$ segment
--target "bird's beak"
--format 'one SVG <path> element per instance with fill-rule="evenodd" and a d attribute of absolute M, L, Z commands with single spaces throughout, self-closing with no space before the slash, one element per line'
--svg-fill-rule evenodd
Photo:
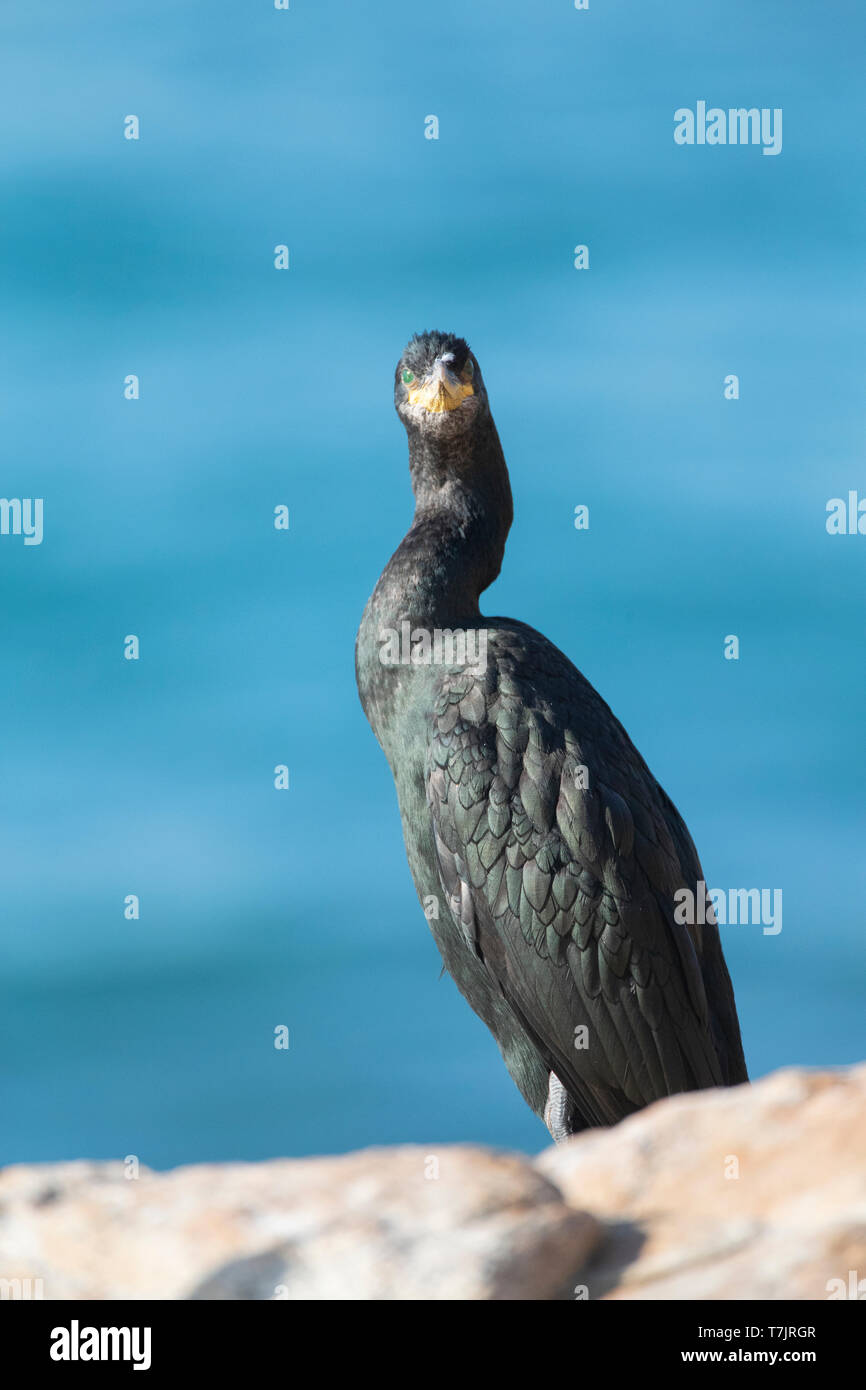
<path fill-rule="evenodd" d="M 408 404 L 421 406 L 432 414 L 453 410 L 467 397 L 474 394 L 472 385 L 460 379 L 452 372 L 447 364 L 438 359 L 426 378 L 408 391 Z"/>

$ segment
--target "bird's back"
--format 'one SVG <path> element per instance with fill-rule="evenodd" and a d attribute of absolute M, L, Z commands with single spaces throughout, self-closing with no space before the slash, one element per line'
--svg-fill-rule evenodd
<path fill-rule="evenodd" d="M 533 629 L 511 620 L 485 619 L 486 666 L 442 673 L 431 712 L 426 781 L 438 871 L 452 922 L 468 950 L 483 966 L 567 1092 L 583 1124 L 606 1124 L 668 1093 L 747 1079 L 732 991 L 715 925 L 682 925 L 675 918 L 675 894 L 684 887 L 696 892 L 703 879 L 697 853 L 682 820 L 604 701 L 564 655 Z"/>

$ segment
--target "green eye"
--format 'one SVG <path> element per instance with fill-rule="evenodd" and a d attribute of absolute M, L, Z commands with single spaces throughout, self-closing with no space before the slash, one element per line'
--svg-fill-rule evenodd
<path fill-rule="evenodd" d="M 402 382 L 406 385 L 410 385 L 415 379 L 415 375 L 410 369 L 404 369 L 402 373 Z"/>

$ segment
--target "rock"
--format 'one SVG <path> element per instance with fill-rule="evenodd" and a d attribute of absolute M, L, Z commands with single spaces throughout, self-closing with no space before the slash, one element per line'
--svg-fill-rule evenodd
<path fill-rule="evenodd" d="M 783 1071 L 752 1086 L 673 1097 L 609 1130 L 591 1131 L 533 1159 L 466 1146 L 408 1147 L 364 1151 L 342 1157 L 194 1166 L 128 1179 L 122 1163 L 74 1163 L 11 1167 L 0 1173 L 0 1298 L 101 1299 L 554 1300 L 585 1296 L 614 1299 L 823 1299 L 866 1296 L 866 1066 L 839 1072 Z"/>
<path fill-rule="evenodd" d="M 861 1277 L 866 1298 L 866 1066 L 839 1072 L 782 1071 L 754 1085 L 678 1096 L 654 1105 L 612 1129 L 578 1136 L 539 1157 L 537 1169 L 553 1180 L 572 1203 L 588 1209 L 607 1224 L 608 1235 L 580 1277 L 591 1298 L 642 1299 L 823 1299 L 849 1296 Z"/>
<path fill-rule="evenodd" d="M 141 1170 L 138 1179 L 126 1179 L 121 1163 L 77 1163 L 9 1168 L 0 1174 L 0 1278 L 42 1279 L 46 1299 L 398 1299 L 411 1300 L 548 1299 L 567 1296 L 601 1229 L 591 1218 L 564 1204 L 556 1188 L 522 1157 L 455 1145 L 432 1150 L 413 1147 L 364 1151 L 344 1157 L 185 1167 L 164 1174 Z"/>

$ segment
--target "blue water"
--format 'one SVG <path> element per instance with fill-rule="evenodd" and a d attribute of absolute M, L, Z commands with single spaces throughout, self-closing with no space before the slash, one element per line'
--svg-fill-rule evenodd
<path fill-rule="evenodd" d="M 407 873 L 390 775 L 356 702 L 353 637 L 368 592 L 411 517 L 404 437 L 391 405 L 392 368 L 410 332 L 435 326 L 466 334 L 481 360 L 512 475 L 517 515 L 503 572 L 485 605 L 542 627 L 597 684 L 685 815 L 712 886 L 782 888 L 783 931 L 731 926 L 723 933 L 753 1075 L 790 1063 L 843 1064 L 864 1056 L 864 537 L 826 535 L 826 499 L 865 489 L 862 6 L 593 0 L 589 11 L 500 0 L 420 6 L 295 0 L 286 14 L 261 3 L 7 3 L 0 12 L 3 211 L 2 496 L 45 498 L 44 544 L 0 536 L 2 935 L 2 1161 L 137 1155 L 146 1164 L 336 1151 L 380 1141 L 478 1140 L 536 1150 L 547 1137 L 508 1079 L 495 1046 L 440 969 Z M 697 102 L 784 108 L 784 151 L 675 146 L 672 112 Z M 590 271 L 572 269 L 574 244 L 590 245 Z M 126 634 L 140 636 L 141 661 L 122 660 Z M 722 659 L 725 634 L 740 635 L 740 661 Z M 290 766 L 291 790 L 273 790 L 275 764 Z M 291 270 L 272 268 L 276 244 L 290 245 Z M 272 528 L 276 504 L 290 506 L 289 533 Z M 140 375 L 141 400 L 123 399 L 126 374 Z M 121 138 L 128 113 L 142 122 L 138 143 Z M 573 528 L 576 504 L 590 505 L 590 531 Z M 123 918 L 128 893 L 141 896 L 140 921 Z M 740 400 L 722 398 L 729 372 L 740 375 Z M 440 117 L 440 140 L 422 138 L 429 113 Z M 289 1050 L 273 1048 L 277 1026 L 289 1028 Z"/>

